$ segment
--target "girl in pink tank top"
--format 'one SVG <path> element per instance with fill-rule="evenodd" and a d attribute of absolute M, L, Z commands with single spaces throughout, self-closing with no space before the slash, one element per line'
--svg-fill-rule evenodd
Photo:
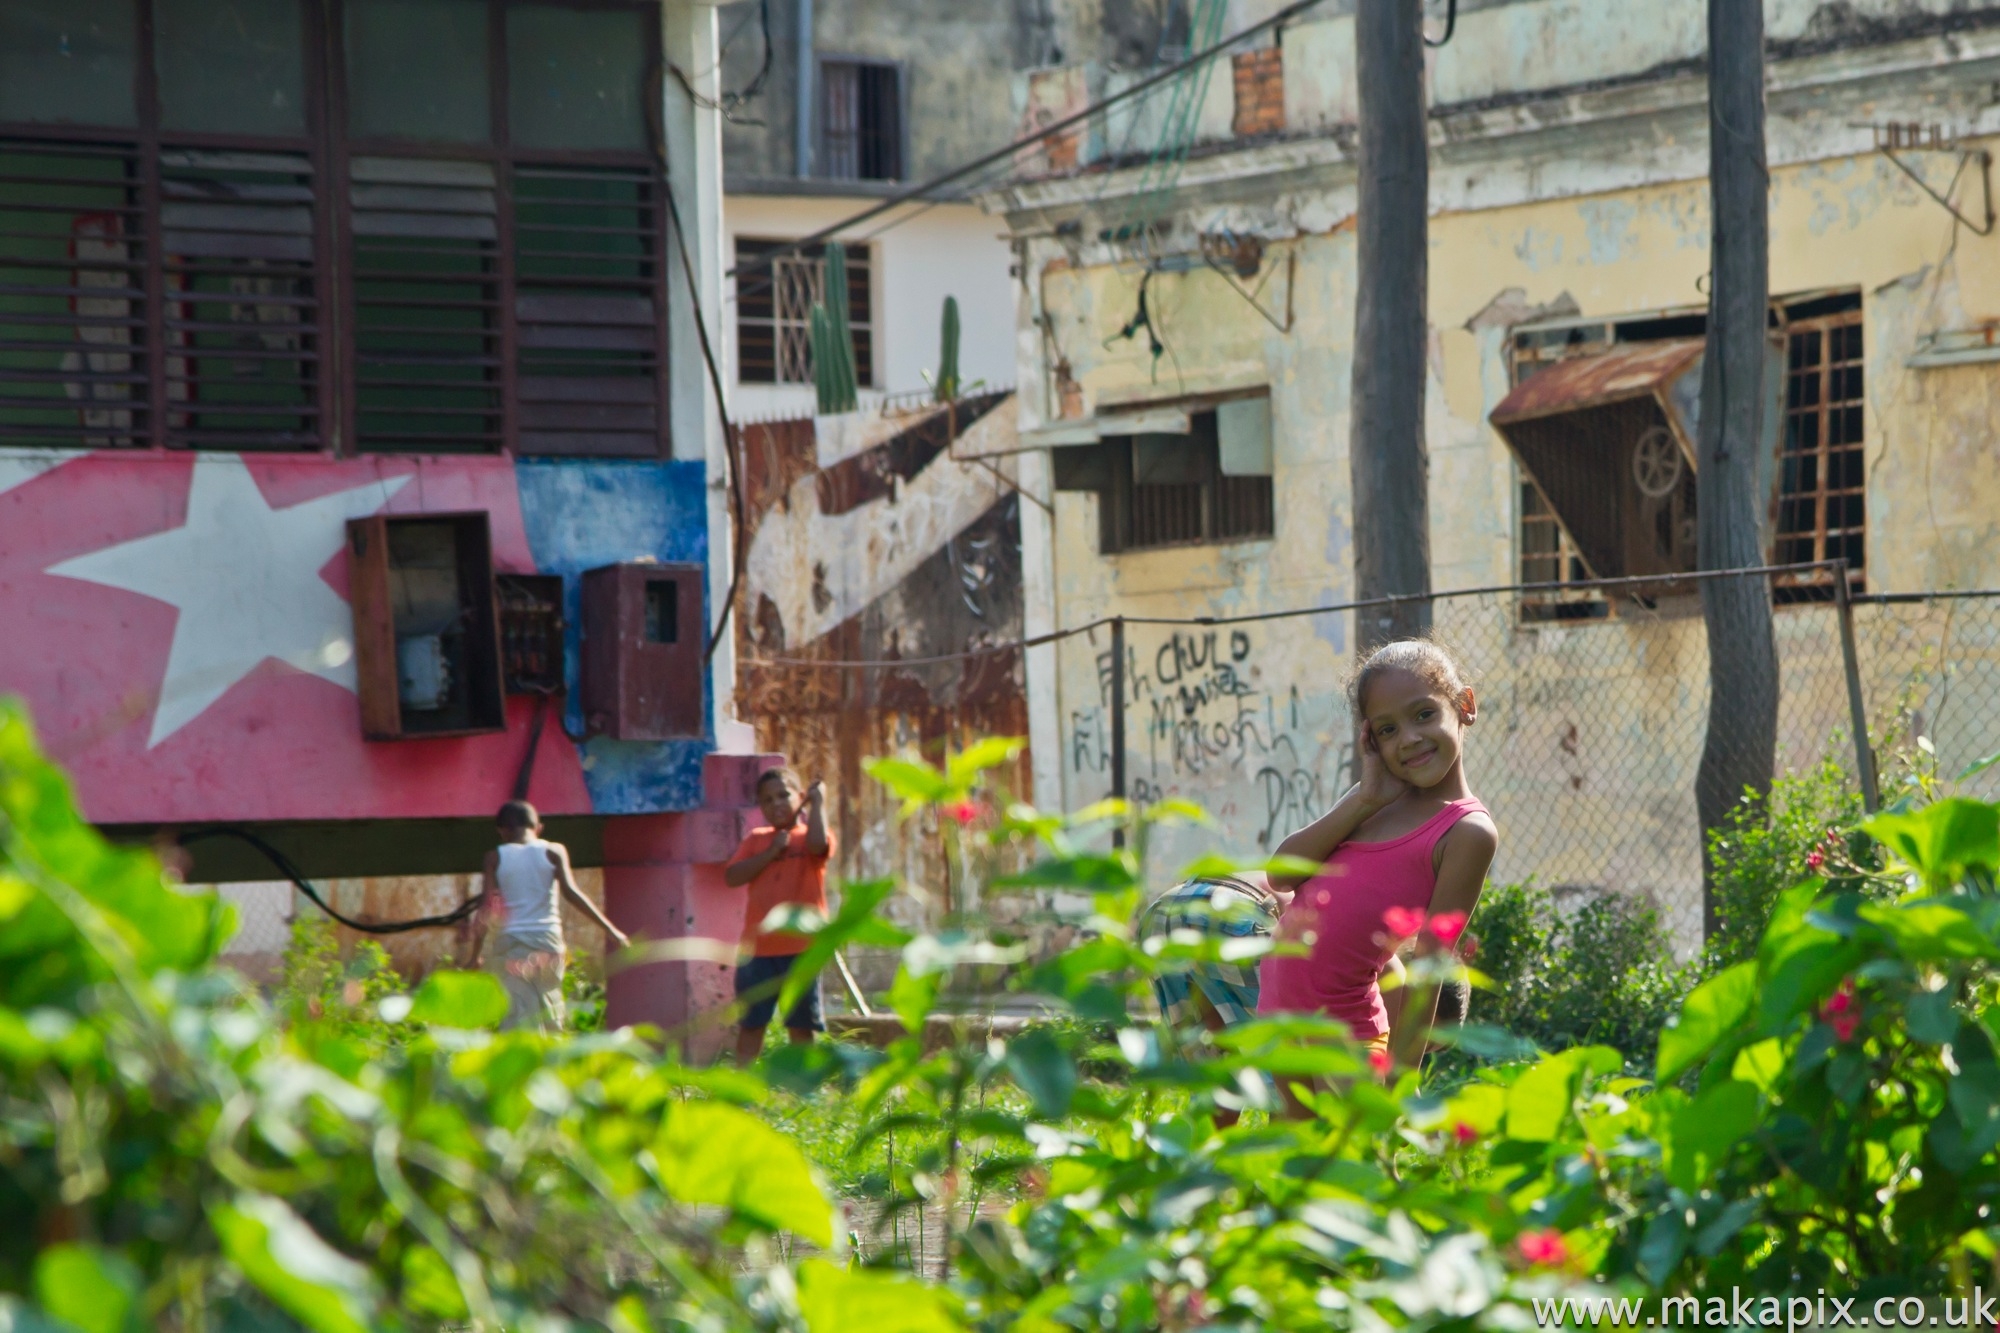
<path fill-rule="evenodd" d="M 1322 872 L 1306 880 L 1273 875 L 1273 888 L 1298 888 L 1280 923 L 1279 940 L 1306 943 L 1306 956 L 1269 956 L 1261 966 L 1259 1013 L 1321 1012 L 1340 1020 L 1374 1050 L 1378 1074 L 1420 1059 L 1435 1012 L 1436 991 L 1405 1009 L 1397 996 L 1386 1002 L 1379 980 L 1401 944 L 1415 934 L 1420 952 L 1455 950 L 1497 848 L 1497 828 L 1465 781 L 1462 739 L 1477 717 L 1476 698 L 1450 655 L 1429 640 L 1404 640 L 1381 647 L 1361 665 L 1350 688 L 1350 700 L 1363 732 L 1361 779 L 1321 819 L 1283 841 L 1277 852 L 1321 863 Z"/>

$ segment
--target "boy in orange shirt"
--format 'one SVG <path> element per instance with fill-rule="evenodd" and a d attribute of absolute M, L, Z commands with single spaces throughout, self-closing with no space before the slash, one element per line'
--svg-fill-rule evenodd
<path fill-rule="evenodd" d="M 776 1010 L 777 994 L 798 955 L 809 946 L 807 937 L 789 932 L 761 932 L 762 921 L 777 907 L 794 904 L 827 913 L 825 879 L 835 842 L 825 826 L 823 783 L 816 781 L 808 789 L 790 767 L 763 772 L 757 783 L 757 800 L 768 824 L 748 832 L 724 869 L 727 885 L 748 888 L 744 932 L 734 988 L 739 1001 L 749 995 L 735 1046 L 739 1065 L 749 1065 L 761 1054 L 767 1029 Z M 784 1017 L 793 1044 L 809 1043 L 824 1028 L 818 979 Z"/>

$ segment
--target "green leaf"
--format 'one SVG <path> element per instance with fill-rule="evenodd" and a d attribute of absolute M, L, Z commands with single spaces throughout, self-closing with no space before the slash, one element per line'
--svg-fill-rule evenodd
<path fill-rule="evenodd" d="M 2000 764 L 2000 750 L 1974 762 L 1957 775 L 1955 783 L 1962 784 L 1978 776 Z"/>
<path fill-rule="evenodd" d="M 444 1258 L 429 1245 L 413 1244 L 403 1253 L 399 1302 L 403 1308 L 446 1322 L 462 1321 L 469 1316 L 469 1310 L 457 1281 Z"/>
<path fill-rule="evenodd" d="M 1024 872 L 996 877 L 991 883 L 997 888 L 1038 888 L 1065 887 L 1097 892 L 1116 892 L 1128 890 L 1140 884 L 1137 861 L 1132 852 L 1121 849 L 1107 854 L 1088 853 L 1042 862 Z"/>
<path fill-rule="evenodd" d="M 877 908 L 895 891 L 895 880 L 883 878 L 844 884 L 841 889 L 841 905 L 836 915 L 811 937 L 808 946 L 795 960 L 778 995 L 777 1012 L 788 1014 L 840 948 L 853 941 L 880 947 L 901 947 L 911 941 L 910 933 L 875 915 Z"/>
<path fill-rule="evenodd" d="M 1690 1239 L 1685 1218 L 1686 1209 L 1677 1207 L 1670 1207 L 1653 1217 L 1646 1227 L 1637 1255 L 1639 1271 L 1656 1286 L 1663 1284 L 1679 1264 L 1687 1249 Z"/>
<path fill-rule="evenodd" d="M 1980 959 L 2000 958 L 2000 947 L 1965 911 L 1941 902 L 1923 900 L 1898 904 L 1868 903 L 1859 910 L 1862 919 L 1881 928 L 1904 958 L 1915 961 L 1951 958 Z"/>
<path fill-rule="evenodd" d="M 1959 798 L 1949 798 L 1907 813 L 1885 813 L 1863 825 L 1864 831 L 1924 875 L 1936 879 L 1949 879 L 1969 866 L 2000 867 L 2000 806 Z"/>
<path fill-rule="evenodd" d="M 1920 992 L 1911 999 L 1905 1009 L 1907 1029 L 1913 1038 L 1928 1045 L 1941 1046 L 1952 1041 L 1957 1032 L 1959 1021 L 1953 990 L 1949 987 L 1937 990 Z"/>
<path fill-rule="evenodd" d="M 1181 823 L 1205 827 L 1213 827 L 1215 822 L 1207 810 L 1195 802 L 1177 798 L 1166 798 L 1147 803 L 1140 811 L 1141 822 L 1146 824 L 1163 823 Z"/>
<path fill-rule="evenodd" d="M 1324 867 L 1319 863 L 1290 855 L 1238 858 L 1208 854 L 1184 866 L 1180 873 L 1180 880 L 1209 879 L 1253 873 L 1263 873 L 1269 875 L 1311 877 L 1320 874 Z"/>
<path fill-rule="evenodd" d="M 47 1313 L 88 1333 L 122 1333 L 129 1323 L 140 1286 L 139 1275 L 123 1257 L 86 1244 L 66 1243 L 48 1247 L 35 1259 L 34 1282 L 36 1300 Z"/>
<path fill-rule="evenodd" d="M 809 1259 L 799 1266 L 799 1307 L 810 1333 L 960 1333 L 963 1327 L 954 1316 L 947 1294 L 939 1288 L 899 1275 L 865 1269 L 844 1269 L 822 1259 Z"/>
<path fill-rule="evenodd" d="M 947 787 L 955 795 L 970 789 L 981 773 L 1012 761 L 1026 749 L 1026 739 L 1017 737 L 988 737 L 980 740 L 948 759 L 945 772 Z"/>
<path fill-rule="evenodd" d="M 266 1195 L 241 1195 L 233 1202 L 212 1209 L 210 1220 L 224 1255 L 275 1305 L 316 1333 L 362 1333 L 371 1326 L 379 1297 L 368 1269 L 331 1247 L 281 1200 Z"/>
<path fill-rule="evenodd" d="M 1731 1078 L 1720 1081 L 1704 1091 L 1672 1116 L 1665 1174 L 1671 1182 L 1690 1193 L 1698 1189 L 1724 1162 L 1732 1150 L 1749 1135 L 1761 1119 L 1761 1098 L 1754 1085 Z"/>
<path fill-rule="evenodd" d="M 1530 1142 L 1550 1142 L 1558 1138 L 1564 1123 L 1572 1114 L 1579 1072 L 1575 1062 L 1559 1055 L 1547 1057 L 1521 1074 L 1507 1093 L 1506 1133 L 1510 1138 Z"/>
<path fill-rule="evenodd" d="M 506 1017 L 509 1006 L 507 994 L 499 980 L 487 973 L 455 970 L 444 970 L 430 973 L 413 997 L 407 1021 L 435 1026 L 469 1029 L 496 1028 Z"/>
<path fill-rule="evenodd" d="M 1006 1063 L 1018 1083 L 1034 1100 L 1039 1111 L 1047 1118 L 1056 1119 L 1068 1114 L 1077 1084 L 1077 1075 L 1069 1054 L 1047 1029 L 1029 1029 L 1008 1043 Z"/>
<path fill-rule="evenodd" d="M 1729 967 L 1696 988 L 1684 1001 L 1677 1022 L 1660 1034 L 1656 1079 L 1661 1084 L 1669 1083 L 1711 1052 L 1724 1036 L 1744 1019 L 1756 997 L 1756 964 L 1748 962 Z"/>
<path fill-rule="evenodd" d="M 908 1033 L 916 1034 L 921 1031 L 933 1007 L 945 974 L 938 971 L 913 973 L 907 965 L 899 966 L 888 992 L 888 1002 Z"/>
<path fill-rule="evenodd" d="M 814 1179 L 810 1164 L 794 1142 L 755 1117 L 735 1107 L 708 1101 L 691 1101 L 670 1106 L 653 1147 L 661 1187 L 684 1203 L 722 1205 L 744 1218 L 776 1230 L 790 1230 L 823 1248 L 832 1245 L 834 1210 Z"/>
<path fill-rule="evenodd" d="M 943 774 L 919 758 L 911 756 L 878 758 L 864 763 L 864 771 L 906 802 L 906 808 L 945 799 L 951 794 L 951 785 Z"/>

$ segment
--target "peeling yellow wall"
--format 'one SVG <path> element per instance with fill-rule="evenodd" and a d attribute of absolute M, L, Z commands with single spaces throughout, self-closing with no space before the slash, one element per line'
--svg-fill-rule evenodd
<path fill-rule="evenodd" d="M 1058 493 L 1053 524 L 1056 623 L 1071 625 L 1110 615 L 1231 615 L 1340 602 L 1351 592 L 1347 442 L 1354 285 L 1352 233 L 1339 229 L 1270 247 L 1262 303 L 1283 314 L 1286 250 L 1297 256 L 1292 332 L 1280 333 L 1213 272 L 1155 273 L 1147 301 L 1168 352 L 1153 361 L 1141 336 L 1107 344 L 1136 310 L 1139 268 L 1049 266 L 1036 274 L 1053 349 L 1082 389 L 1084 409 L 1268 384 L 1275 440 L 1276 541 L 1098 556 L 1094 495 Z M 1877 592 L 2000 586 L 2000 449 L 1994 427 L 2000 364 L 1918 372 L 1904 366 L 1920 334 L 2000 318 L 2000 240 L 1962 232 L 1885 159 L 1869 155 L 1773 171 L 1770 280 L 1774 294 L 1857 287 L 1863 295 L 1867 376 L 1868 586 Z M 1499 305 L 1519 311 L 1571 298 L 1586 316 L 1700 305 L 1709 245 L 1706 182 L 1696 181 L 1433 218 L 1430 251 L 1431 377 L 1427 404 L 1434 586 L 1441 590 L 1512 582 L 1516 569 L 1517 482 L 1510 455 L 1485 418 L 1508 389 Z M 1698 618 L 1521 630 L 1468 618 L 1466 632 L 1491 660 L 1470 663 L 1517 692 L 1492 721 L 1508 728 L 1517 791 L 1574 758 L 1579 784 L 1532 797 L 1608 825 L 1659 825 L 1651 859 L 1608 847 L 1595 856 L 1575 839 L 1516 840 L 1501 869 L 1648 890 L 1671 906 L 1697 890 L 1690 760 L 1676 759 L 1642 792 L 1604 757 L 1657 758 L 1663 731 L 1699 733 L 1705 671 Z M 1221 743 L 1147 751 L 1149 698 L 1135 698 L 1129 731 L 1135 792 L 1200 798 L 1219 810 L 1237 846 L 1267 845 L 1339 788 L 1349 729 L 1339 692 L 1348 648 L 1344 616 L 1249 626 L 1250 645 L 1182 708 L 1184 727 Z M 1847 717 L 1830 612 L 1816 606 L 1778 612 L 1787 679 L 1786 758 L 1803 763 L 1831 745 Z M 1106 640 L 1058 652 L 1066 796 L 1072 805 L 1102 794 Z M 1129 665 L 1139 688 L 1158 689 L 1173 630 L 1135 625 Z M 1616 719 L 1593 717 L 1583 694 L 1526 689 L 1560 659 L 1564 670 L 1597 682 L 1597 701 L 1632 699 Z M 1868 687 L 1886 705 L 1894 675 L 1885 651 Z M 1919 159 L 1944 184 L 1953 159 Z"/>

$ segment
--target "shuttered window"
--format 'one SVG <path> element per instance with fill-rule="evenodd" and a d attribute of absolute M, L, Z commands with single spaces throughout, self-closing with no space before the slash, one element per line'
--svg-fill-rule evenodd
<path fill-rule="evenodd" d="M 1 5 L 0 130 L 0 445 L 451 453 L 655 456 L 665 452 L 665 185 L 645 100 L 658 92 L 657 7 L 637 0 L 93 0 L 92 43 L 66 46 L 60 4 Z"/>

